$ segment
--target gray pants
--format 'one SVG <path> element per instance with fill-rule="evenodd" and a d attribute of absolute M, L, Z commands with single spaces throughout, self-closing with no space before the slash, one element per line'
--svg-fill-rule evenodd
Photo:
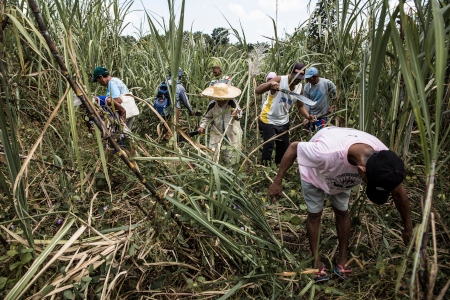
<path fill-rule="evenodd" d="M 324 201 L 326 193 L 322 190 L 309 183 L 305 181 L 301 180 L 302 191 L 303 195 L 309 213 L 318 213 L 322 211 L 324 207 Z M 351 189 L 350 189 L 334 195 L 326 194 L 335 209 L 342 211 L 348 210 L 348 206 Z"/>
<path fill-rule="evenodd" d="M 135 117 L 131 117 L 131 118 L 126 119 L 126 124 L 129 129 L 132 130 L 132 127 L 134 123 Z"/>

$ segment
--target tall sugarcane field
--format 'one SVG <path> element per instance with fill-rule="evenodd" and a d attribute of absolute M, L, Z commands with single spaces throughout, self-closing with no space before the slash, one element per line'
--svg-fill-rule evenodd
<path fill-rule="evenodd" d="M 450 299 L 450 1 L 446 0 L 316 0 L 308 10 L 309 18 L 288 20 L 297 27 L 289 31 L 279 27 L 278 5 L 297 5 L 295 1 L 275 0 L 273 16 L 264 16 L 273 29 L 255 43 L 247 41 L 245 27 L 221 14 L 228 27 L 217 26 L 213 32 L 194 31 L 186 19 L 191 0 L 160 0 L 165 17 L 145 9 L 144 25 L 132 35 L 125 33 L 134 0 L 0 0 L 0 299 Z"/>

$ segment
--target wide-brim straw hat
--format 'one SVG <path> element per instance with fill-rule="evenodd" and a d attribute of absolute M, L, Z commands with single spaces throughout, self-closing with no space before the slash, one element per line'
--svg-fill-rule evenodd
<path fill-rule="evenodd" d="M 241 90 L 233 86 L 229 85 L 225 83 L 218 83 L 205 89 L 202 93 L 203 96 L 214 100 L 229 100 L 233 99 L 237 97 L 241 94 Z"/>

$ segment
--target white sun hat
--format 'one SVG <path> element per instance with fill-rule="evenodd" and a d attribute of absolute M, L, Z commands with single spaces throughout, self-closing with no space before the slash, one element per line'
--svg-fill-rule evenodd
<path fill-rule="evenodd" d="M 233 99 L 237 97 L 241 94 L 241 90 L 233 86 L 229 85 L 225 83 L 218 83 L 205 89 L 202 93 L 202 95 L 210 99 L 217 100 L 229 100 Z"/>

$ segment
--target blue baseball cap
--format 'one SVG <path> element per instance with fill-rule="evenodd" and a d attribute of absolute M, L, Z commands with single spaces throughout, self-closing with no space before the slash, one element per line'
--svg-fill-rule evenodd
<path fill-rule="evenodd" d="M 316 68 L 312 67 L 311 68 L 307 70 L 305 77 L 307 79 L 312 77 L 318 75 L 318 70 Z"/>
<path fill-rule="evenodd" d="M 179 78 L 183 76 L 184 76 L 183 72 L 181 68 L 178 68 L 178 76 Z M 169 76 L 171 76 L 171 72 L 170 68 L 167 68 L 167 69 Z"/>

